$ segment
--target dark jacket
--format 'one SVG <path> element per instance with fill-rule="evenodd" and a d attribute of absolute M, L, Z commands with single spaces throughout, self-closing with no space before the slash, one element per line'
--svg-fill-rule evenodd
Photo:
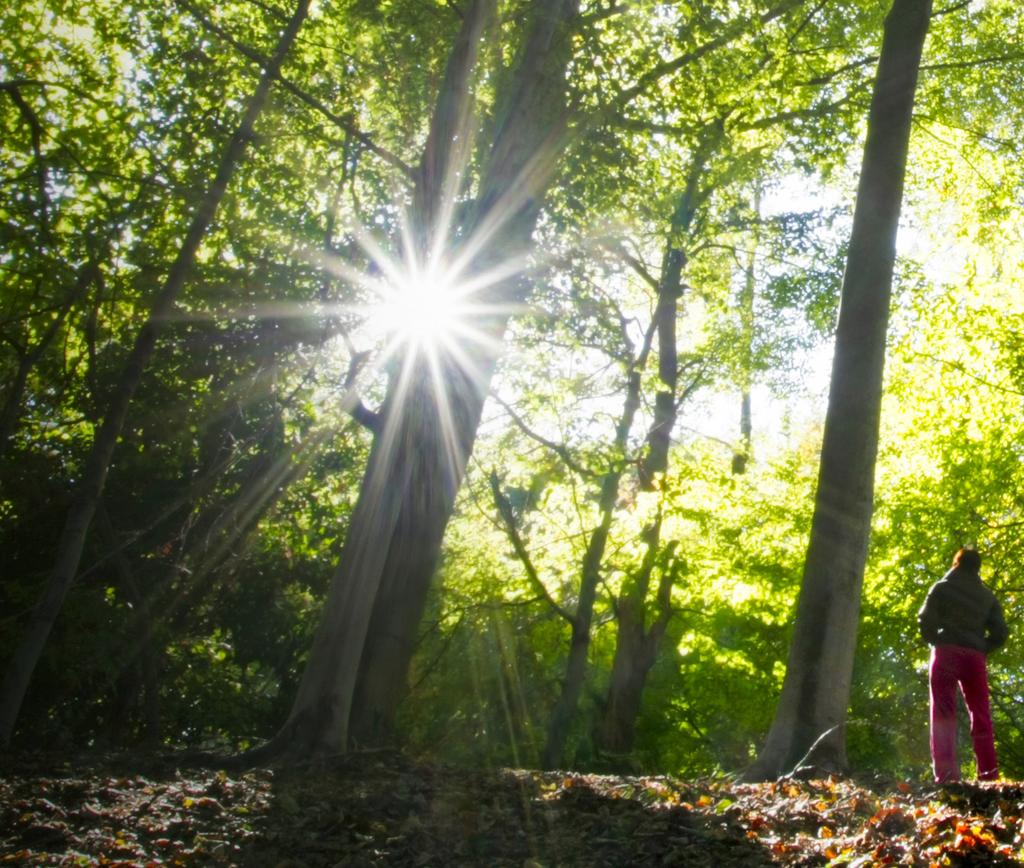
<path fill-rule="evenodd" d="M 954 568 L 932 586 L 924 604 L 917 615 L 922 637 L 931 645 L 958 645 L 989 653 L 1005 643 L 1008 632 L 1000 604 L 990 589 L 984 585 L 977 574 L 961 568 Z"/>

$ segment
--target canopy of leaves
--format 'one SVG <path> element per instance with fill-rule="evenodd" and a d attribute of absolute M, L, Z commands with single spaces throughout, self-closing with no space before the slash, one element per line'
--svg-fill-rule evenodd
<path fill-rule="evenodd" d="M 527 305 L 516 312 L 419 636 L 397 734 L 414 751 L 464 763 L 534 766 L 560 686 L 590 540 L 604 527 L 582 701 L 569 738 L 567 762 L 583 769 L 698 775 L 745 766 L 768 725 L 781 681 L 811 512 L 825 388 L 864 124 L 887 2 L 619 2 L 583 1 L 570 38 L 568 140 L 535 234 Z M 377 406 L 390 369 L 370 363 L 387 343 L 371 316 L 382 259 L 400 261 L 411 191 L 464 2 L 325 0 L 312 7 L 133 403 L 82 564 L 22 712 L 19 745 L 251 744 L 275 732 L 293 698 L 366 462 L 372 435 L 349 418 L 356 399 Z M 0 660 L 9 658 L 41 588 L 87 453 L 131 344 L 292 8 L 277 2 L 176 3 L 28 0 L 0 12 Z M 962 542 L 975 542 L 1016 637 L 1021 632 L 1024 500 L 1024 360 L 1022 12 L 1013 0 L 976 0 L 936 9 L 920 80 L 892 322 L 876 505 L 849 735 L 854 765 L 916 779 L 928 776 L 926 648 L 916 636 L 915 610 Z M 764 858 L 788 859 L 796 839 L 828 858 L 890 846 L 920 857 L 1018 846 L 1016 817 L 966 814 L 897 795 L 793 784 L 798 791 Z M 540 811 L 579 798 L 665 833 L 644 806 L 667 804 L 666 824 L 709 826 L 717 805 L 738 841 L 768 838 L 769 795 L 709 782 L 699 794 L 674 783 L 545 778 L 521 782 Z M 645 681 L 632 751 L 609 757 L 597 738 L 615 668 L 622 603 L 646 567 L 645 533 L 660 528 L 641 625 L 657 621 L 657 580 L 671 575 L 667 627 Z M 494 105 L 512 73 L 534 2 L 502 0 L 482 42 L 453 213 L 471 199 L 497 125 Z M 653 336 L 672 256 L 683 261 L 674 317 L 676 384 L 670 461 L 652 488 L 640 478 L 669 355 Z M 1014 639 L 991 665 L 998 746 L 1007 774 L 1024 774 L 1023 645 Z M 49 776 L 45 796 L 8 789 L 28 818 L 4 847 L 32 849 L 32 833 L 75 844 L 82 805 L 60 802 L 56 790 L 93 791 Z M 196 815 L 181 800 L 216 799 L 222 812 L 269 803 L 264 780 L 252 805 L 204 790 L 239 783 L 209 778 L 195 794 L 136 779 L 114 789 L 144 791 L 187 826 Z M 427 834 L 393 812 L 345 828 L 363 841 Z M 156 858 L 154 836 L 109 828 L 129 859 Z M 492 472 L 514 518 L 518 549 L 493 497 Z M 753 412 L 748 444 L 740 424 L 744 395 Z M 635 384 L 635 418 L 622 430 L 625 402 Z M 64 813 L 42 821 L 39 799 L 48 799 Z M 746 473 L 735 473 L 734 455 L 747 449 Z"/>

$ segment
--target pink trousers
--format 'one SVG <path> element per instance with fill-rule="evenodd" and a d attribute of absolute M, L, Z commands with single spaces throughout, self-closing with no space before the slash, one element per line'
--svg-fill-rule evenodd
<path fill-rule="evenodd" d="M 985 654 L 975 649 L 953 645 L 941 645 L 933 648 L 929 672 L 930 694 L 930 742 L 935 780 L 940 782 L 960 780 L 960 770 L 957 754 L 956 692 L 959 686 L 970 714 L 970 726 L 979 780 L 993 780 L 998 778 L 998 768 L 993 735 Z"/>

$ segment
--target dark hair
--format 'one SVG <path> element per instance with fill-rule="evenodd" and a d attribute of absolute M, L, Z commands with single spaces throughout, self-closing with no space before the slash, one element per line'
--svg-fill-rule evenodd
<path fill-rule="evenodd" d="M 953 567 L 961 567 L 968 571 L 976 573 L 980 570 L 981 562 L 980 554 L 976 550 L 972 548 L 963 547 L 958 550 L 953 559 L 952 563 Z"/>

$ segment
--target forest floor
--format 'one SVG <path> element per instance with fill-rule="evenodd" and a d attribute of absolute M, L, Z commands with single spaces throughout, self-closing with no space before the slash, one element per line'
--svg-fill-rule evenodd
<path fill-rule="evenodd" d="M 890 781 L 864 785 L 846 779 L 788 780 L 759 785 L 739 784 L 723 779 L 682 780 L 661 776 L 613 776 L 509 770 L 470 770 L 416 762 L 392 753 L 356 754 L 301 769 L 229 772 L 125 755 L 56 761 L 35 757 L 0 757 L 0 863 L 35 865 L 232 865 L 270 868 L 481 865 L 538 868 L 544 866 L 1019 865 L 1024 858 L 1024 785 L 1010 782 L 942 787 Z"/>

